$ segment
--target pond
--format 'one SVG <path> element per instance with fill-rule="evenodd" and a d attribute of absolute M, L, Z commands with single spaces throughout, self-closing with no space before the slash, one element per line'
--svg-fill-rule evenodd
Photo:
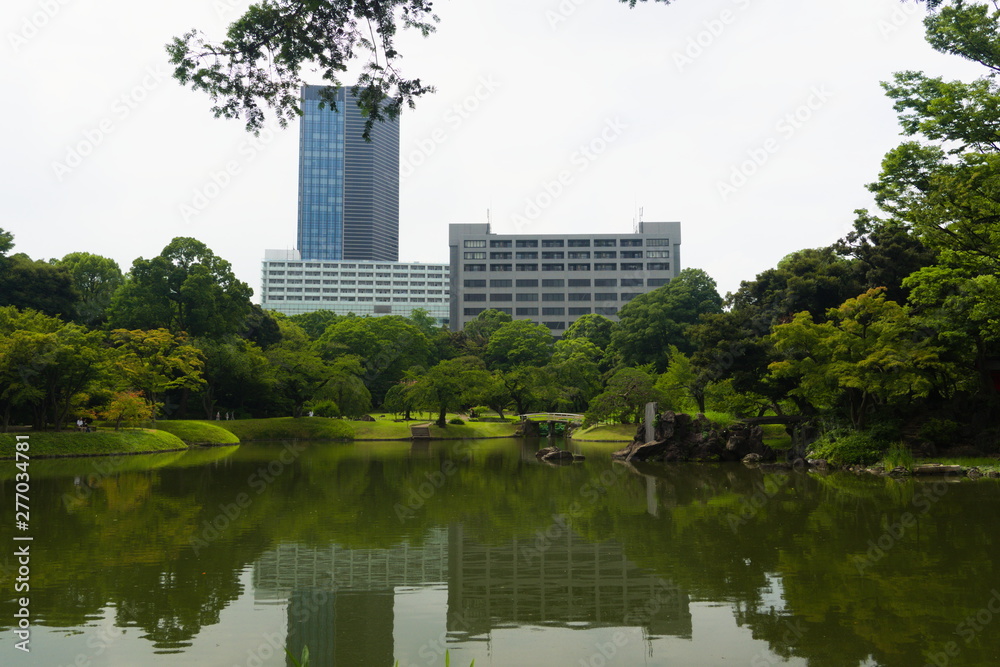
<path fill-rule="evenodd" d="M 428 443 L 268 443 L 153 456 L 31 462 L 30 592 L 14 593 L 17 573 L 13 461 L 0 463 L 3 504 L 0 612 L 0 665 L 193 665 L 259 667 L 292 665 L 283 649 L 298 655 L 308 646 L 312 666 L 444 666 L 446 650 L 453 665 L 604 667 L 608 665 L 827 665 L 846 666 L 995 665 L 1000 663 L 1000 551 L 1000 487 L 995 480 L 908 480 L 748 468 L 741 464 L 629 465 L 609 460 L 615 445 L 572 443 L 587 460 L 560 467 L 538 462 L 533 454 L 545 441 L 498 440 Z M 32 628 L 28 654 L 14 648 L 21 596 L 27 596 Z"/>

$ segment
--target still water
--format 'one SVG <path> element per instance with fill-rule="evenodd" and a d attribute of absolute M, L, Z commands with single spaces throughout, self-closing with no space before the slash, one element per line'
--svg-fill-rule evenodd
<path fill-rule="evenodd" d="M 0 461 L 0 487 L 5 515 L 0 534 L 0 665 L 79 666 L 191 665 L 255 667 L 291 666 L 283 648 L 297 655 L 308 645 L 312 667 L 444 666 L 446 650 L 453 665 L 604 667 L 610 665 L 992 666 L 1000 664 L 1000 486 L 994 481 L 918 481 L 753 469 L 739 465 L 627 465 L 609 460 L 614 444 L 570 445 L 588 459 L 562 467 L 536 462 L 537 441 L 493 440 L 458 443 L 274 443 L 138 457 L 32 462 L 30 593 L 31 633 L 29 654 L 15 649 L 15 587 L 13 461 Z"/>

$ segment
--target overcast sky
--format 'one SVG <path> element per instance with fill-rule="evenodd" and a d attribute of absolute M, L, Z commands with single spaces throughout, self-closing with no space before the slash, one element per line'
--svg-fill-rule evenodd
<path fill-rule="evenodd" d="M 447 262 L 447 224 L 486 221 L 488 209 L 497 233 L 629 232 L 641 206 L 645 221 L 682 221 L 682 267 L 701 267 L 716 279 L 723 294 L 800 248 L 828 245 L 850 230 L 856 208 L 872 206 L 865 184 L 876 178 L 883 154 L 900 141 L 893 108 L 878 84 L 896 70 L 913 69 L 953 78 L 978 76 L 973 66 L 932 51 L 923 40 L 922 6 L 891 0 L 845 0 L 836 4 L 787 0 L 680 0 L 669 6 L 649 3 L 632 10 L 614 0 L 459 0 L 434 3 L 442 22 L 428 39 L 412 33 L 398 39 L 404 74 L 421 77 L 439 90 L 401 118 L 400 260 Z M 15 233 L 16 250 L 42 260 L 81 250 L 113 257 L 126 271 L 136 257 L 153 257 L 175 236 L 194 236 L 233 264 L 237 275 L 257 291 L 264 249 L 295 246 L 298 123 L 252 138 L 240 122 L 212 118 L 207 97 L 181 87 L 170 78 L 163 44 L 195 26 L 218 38 L 249 3 L 242 0 L 177 0 L 151 3 L 120 0 L 6 0 L 0 10 L 0 88 L 3 92 L 2 228 Z"/>

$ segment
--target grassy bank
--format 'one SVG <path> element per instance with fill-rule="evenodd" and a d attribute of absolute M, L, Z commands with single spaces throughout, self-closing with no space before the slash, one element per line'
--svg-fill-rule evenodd
<path fill-rule="evenodd" d="M 572 433 L 571 439 L 582 441 L 598 442 L 602 441 L 609 442 L 620 442 L 627 443 L 632 441 L 637 429 L 636 424 L 615 424 L 611 425 L 600 425 L 578 430 Z"/>
<path fill-rule="evenodd" d="M 32 458 L 66 456 L 86 456 L 171 451 L 187 449 L 187 445 L 175 435 L 164 431 L 144 429 L 125 429 L 118 431 L 107 429 L 101 429 L 88 433 L 73 431 L 51 432 L 36 432 L 30 431 L 0 434 L 0 458 L 15 458 L 16 435 L 27 435 L 29 446 L 28 455 Z"/>
<path fill-rule="evenodd" d="M 355 436 L 352 424 L 343 420 L 318 417 L 283 417 L 266 419 L 248 419 L 224 421 L 203 421 L 197 423 L 217 426 L 235 435 L 240 442 L 263 440 L 351 440 Z"/>
<path fill-rule="evenodd" d="M 240 440 L 235 434 L 214 422 L 186 420 L 159 420 L 153 425 L 148 423 L 150 427 L 173 434 L 189 445 L 232 445 L 239 444 Z"/>

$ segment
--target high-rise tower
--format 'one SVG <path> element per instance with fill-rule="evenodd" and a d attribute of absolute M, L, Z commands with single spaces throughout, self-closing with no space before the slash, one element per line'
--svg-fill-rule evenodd
<path fill-rule="evenodd" d="M 298 246 L 303 260 L 353 260 L 396 261 L 398 256 L 399 190 L 399 121 L 376 122 L 371 132 L 371 142 L 366 142 L 362 136 L 365 120 L 347 86 L 336 91 L 336 111 L 327 104 L 321 109 L 319 92 L 326 86 L 304 86 L 302 90 L 302 115 L 300 123 L 298 229 Z"/>

